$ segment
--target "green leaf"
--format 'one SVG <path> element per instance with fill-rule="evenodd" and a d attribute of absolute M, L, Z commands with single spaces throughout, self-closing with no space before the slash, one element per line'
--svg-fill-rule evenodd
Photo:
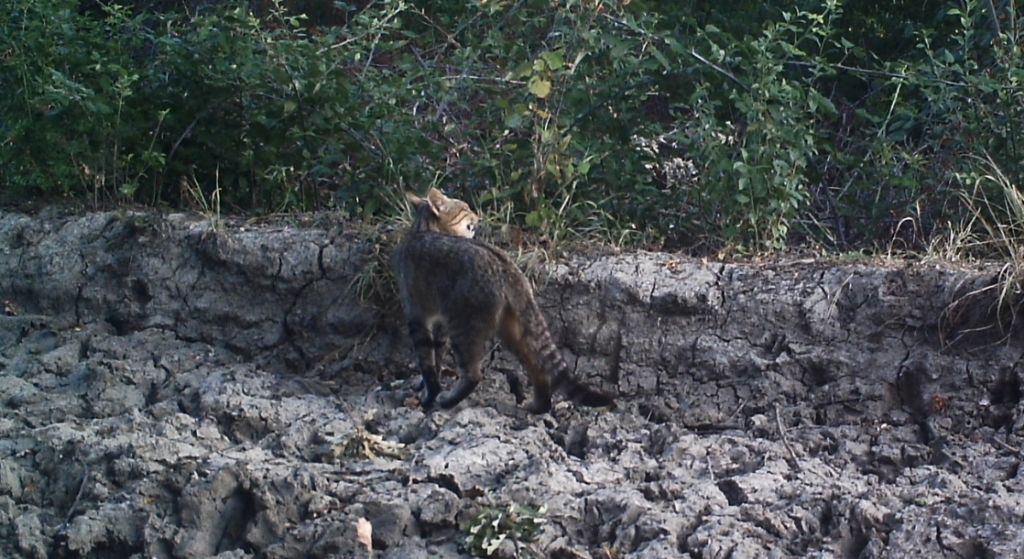
<path fill-rule="evenodd" d="M 546 79 L 535 76 L 528 81 L 528 89 L 530 93 L 539 98 L 547 98 L 551 92 L 552 86 L 551 82 Z"/>
<path fill-rule="evenodd" d="M 667 58 L 657 48 L 652 46 L 650 50 L 652 55 L 666 70 L 670 70 L 671 66 Z"/>
<path fill-rule="evenodd" d="M 512 129 L 516 129 L 523 126 L 525 120 L 522 114 L 517 112 L 506 114 L 504 123 L 506 128 Z"/>
<path fill-rule="evenodd" d="M 565 64 L 563 53 L 560 51 L 549 51 L 542 54 L 541 56 L 549 70 L 560 70 Z"/>
<path fill-rule="evenodd" d="M 815 90 L 811 89 L 809 95 L 808 100 L 811 111 L 815 111 L 820 107 L 828 114 L 835 117 L 838 113 L 832 101 Z"/>
<path fill-rule="evenodd" d="M 532 73 L 533 64 L 529 62 L 525 62 L 520 64 L 507 75 L 507 79 L 520 79 L 524 78 L 528 76 Z"/>
<path fill-rule="evenodd" d="M 618 39 L 613 37 L 609 39 L 609 43 L 613 45 L 609 55 L 613 60 L 619 60 L 629 51 L 629 45 Z"/>

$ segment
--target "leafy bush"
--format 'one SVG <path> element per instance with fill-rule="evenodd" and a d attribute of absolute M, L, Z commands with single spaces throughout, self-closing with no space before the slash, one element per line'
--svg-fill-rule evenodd
<path fill-rule="evenodd" d="M 145 170 L 145 165 L 160 164 L 159 155 L 146 150 L 145 132 L 130 126 L 137 116 L 135 107 L 129 102 L 140 75 L 132 70 L 131 51 L 139 47 L 141 25 L 118 6 L 105 7 L 102 19 L 82 18 L 76 12 L 76 2 L 68 0 L 5 3 L 0 16 L 0 49 L 4 54 L 0 85 L 8 94 L 0 105 L 0 119 L 3 123 L 4 142 L 0 155 L 4 186 L 28 193 L 34 191 L 68 193 L 92 187 L 97 194 Z M 154 124 L 159 124 L 159 115 L 154 115 Z"/>
<path fill-rule="evenodd" d="M 370 214 L 379 200 L 372 187 L 396 173 L 392 147 L 416 152 L 415 127 L 395 109 L 395 91 L 407 96 L 401 84 L 369 80 L 363 83 L 346 75 L 358 67 L 364 78 L 372 74 L 371 55 L 381 37 L 395 26 L 394 15 L 405 7 L 401 2 L 382 2 L 382 11 L 354 18 L 344 30 L 313 31 L 301 16 L 288 14 L 277 1 L 263 18 L 239 7 L 198 14 L 133 14 L 124 6 L 105 5 L 96 13 L 83 10 L 74 0 L 28 0 L 4 5 L 0 18 L 1 49 L 12 54 L 4 59 L 4 87 L 15 94 L 0 104 L 0 113 L 10 125 L 0 155 L 5 187 L 22 193 L 51 192 L 157 203 L 186 204 L 189 183 L 207 193 L 219 188 L 226 203 L 234 208 L 271 210 L 315 206 L 324 199 L 323 183 L 345 187 L 345 200 L 363 203 Z M 402 130 L 401 139 L 387 136 L 391 130 Z"/>
<path fill-rule="evenodd" d="M 967 0 L 955 8 L 925 3 L 751 2 L 576 0 L 506 0 L 337 2 L 333 8 L 300 0 L 254 2 L 258 9 L 205 3 L 95 4 L 70 0 L 24 0 L 0 5 L 0 83 L 8 94 L 0 102 L 0 181 L 8 196 L 64 195 L 168 205 L 204 205 L 216 193 L 227 210 L 252 211 L 333 207 L 352 217 L 392 213 L 397 191 L 439 185 L 491 212 L 502 210 L 521 226 L 554 242 L 572 233 L 626 235 L 667 247 L 732 244 L 760 251 L 808 241 L 845 249 L 902 241 L 908 248 L 924 248 L 937 230 L 970 217 L 963 201 L 993 161 L 1012 184 L 1021 184 L 1024 110 L 1021 16 L 1012 3 Z"/>
<path fill-rule="evenodd" d="M 900 59 L 886 62 L 878 68 L 840 68 L 845 76 L 865 84 L 864 100 L 855 105 L 843 99 L 850 124 L 830 141 L 825 191 L 835 219 L 826 231 L 839 244 L 861 244 L 875 239 L 878 233 L 904 240 L 908 248 L 921 249 L 937 233 L 965 219 L 963 194 L 971 192 L 976 180 L 963 178 L 986 173 L 986 165 L 980 164 L 991 155 L 1018 185 L 1022 170 L 1021 128 L 1015 125 L 1024 115 L 1024 97 L 1020 93 L 1024 64 L 1018 38 L 990 31 L 991 14 L 978 9 L 982 2 L 966 2 L 963 10 L 953 9 L 937 15 L 934 28 L 914 33 L 913 48 Z M 871 53 L 849 53 L 866 59 Z M 927 32 L 942 28 L 944 33 Z"/>

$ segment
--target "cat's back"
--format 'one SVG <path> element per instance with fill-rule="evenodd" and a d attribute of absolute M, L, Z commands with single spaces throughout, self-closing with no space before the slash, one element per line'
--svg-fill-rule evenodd
<path fill-rule="evenodd" d="M 434 232 L 422 232 L 408 235 L 399 246 L 395 254 L 396 264 L 401 275 L 403 267 L 438 273 L 500 275 L 509 273 L 510 269 L 519 272 L 508 256 L 496 247 L 480 240 L 453 236 Z"/>
<path fill-rule="evenodd" d="M 482 241 L 431 232 L 410 234 L 397 249 L 395 256 L 395 268 L 401 292 L 417 297 L 431 297 L 455 303 L 473 300 L 503 300 L 521 289 L 521 273 L 508 256 L 498 248 Z"/>

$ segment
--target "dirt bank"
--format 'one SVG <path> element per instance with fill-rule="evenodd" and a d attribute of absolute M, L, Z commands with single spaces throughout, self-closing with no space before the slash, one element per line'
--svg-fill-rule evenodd
<path fill-rule="evenodd" d="M 380 260 L 374 233 L 319 217 L 221 226 L 183 215 L 108 213 L 80 215 L 0 213 L 0 534 L 0 557 L 278 558 L 367 556 L 356 531 L 359 518 L 370 521 L 375 558 L 464 557 L 472 547 L 496 546 L 495 556 L 585 557 L 1014 557 L 1024 548 L 1024 414 L 1021 334 L 998 320 L 993 269 L 960 270 L 929 265 L 715 264 L 648 252 L 571 259 L 558 266 L 540 291 L 541 302 L 566 356 L 582 378 L 621 395 L 618 411 L 557 407 L 552 415 L 528 416 L 516 409 L 502 373 L 517 367 L 501 349 L 494 352 L 482 387 L 457 409 L 424 414 L 407 403 L 414 384 L 411 349 L 394 311 L 359 300 Z M 517 542 L 516 528 L 534 537 Z"/>

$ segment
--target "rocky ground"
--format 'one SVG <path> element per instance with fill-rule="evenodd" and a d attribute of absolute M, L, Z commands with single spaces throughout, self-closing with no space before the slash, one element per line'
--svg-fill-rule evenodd
<path fill-rule="evenodd" d="M 995 302 L 998 268 L 955 269 L 922 263 L 834 264 L 811 262 L 719 264 L 649 252 L 577 257 L 561 263 L 539 290 L 541 302 L 569 362 L 590 382 L 619 394 L 618 410 L 577 409 L 561 402 L 551 415 L 528 416 L 516 407 L 503 374 L 519 368 L 500 347 L 493 352 L 483 386 L 456 409 L 425 414 L 409 402 L 415 383 L 411 350 L 393 306 L 374 286 L 383 285 L 388 236 L 315 216 L 271 223 L 216 223 L 181 214 L 0 214 L 0 556 L 122 558 L 369 557 L 415 558 L 468 556 L 585 558 L 696 557 L 1017 557 L 1024 548 L 1022 338 Z"/>

